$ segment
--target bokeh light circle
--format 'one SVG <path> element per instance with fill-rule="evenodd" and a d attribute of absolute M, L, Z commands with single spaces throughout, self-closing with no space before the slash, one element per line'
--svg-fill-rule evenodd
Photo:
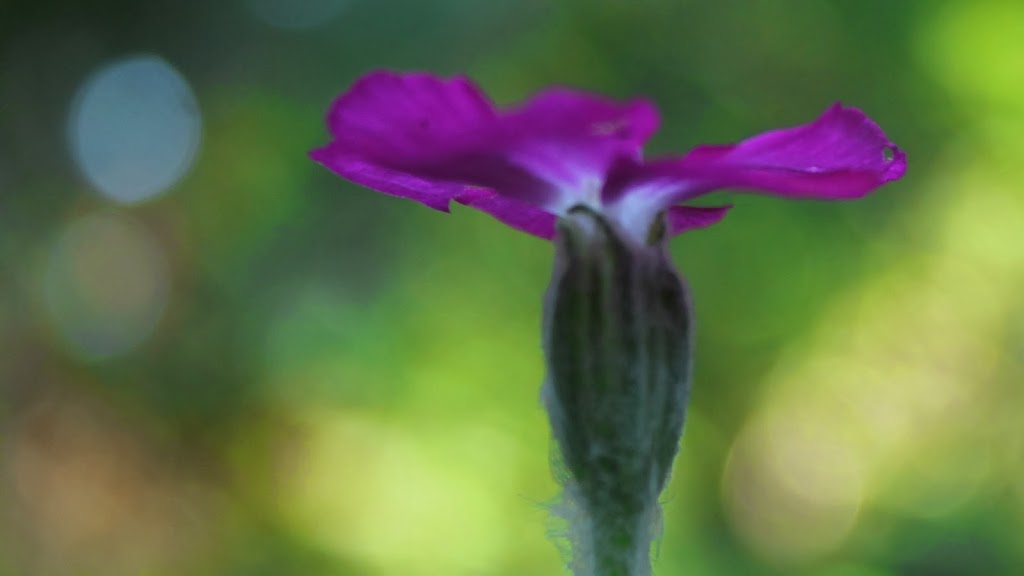
<path fill-rule="evenodd" d="M 43 275 L 43 292 L 52 325 L 72 350 L 87 359 L 98 360 L 123 354 L 134 348 L 153 332 L 166 307 L 169 291 L 169 270 L 162 247 L 154 236 L 138 223 L 113 213 L 101 213 L 87 216 L 69 224 L 52 247 Z"/>
<path fill-rule="evenodd" d="M 112 62 L 91 75 L 80 88 L 72 106 L 67 125 L 70 151 L 80 171 L 91 185 L 104 196 L 121 203 L 135 203 L 157 196 L 175 184 L 191 167 L 201 140 L 202 124 L 198 103 L 191 88 L 183 76 L 162 58 L 151 55 L 139 55 Z"/>
<path fill-rule="evenodd" d="M 731 449 L 723 480 L 723 496 L 730 523 L 749 548 L 764 559 L 780 565 L 799 564 L 818 559 L 840 548 L 855 528 L 865 496 L 865 470 L 856 449 L 843 434 L 822 422 L 798 419 L 781 412 L 758 418 L 743 431 Z"/>

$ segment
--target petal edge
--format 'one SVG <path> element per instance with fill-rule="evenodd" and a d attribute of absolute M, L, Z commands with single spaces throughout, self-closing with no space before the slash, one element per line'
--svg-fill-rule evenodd
<path fill-rule="evenodd" d="M 745 188 L 783 196 L 828 199 L 846 199 L 864 196 L 884 184 L 902 177 L 906 169 L 906 155 L 884 133 L 878 125 L 860 110 L 836 103 L 816 120 L 806 125 L 765 132 L 732 145 L 699 146 L 674 164 L 673 175 L 699 183 L 686 194 L 687 198 L 718 188 Z"/>

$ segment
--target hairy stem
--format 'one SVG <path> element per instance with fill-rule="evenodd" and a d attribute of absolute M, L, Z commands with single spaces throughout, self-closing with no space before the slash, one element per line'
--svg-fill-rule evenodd
<path fill-rule="evenodd" d="M 657 500 L 667 481 L 682 430 L 688 393 L 690 368 L 690 316 L 686 291 L 656 233 L 646 244 L 622 236 L 606 219 L 587 208 L 578 208 L 562 221 L 555 269 L 545 308 L 545 348 L 548 367 L 544 396 L 554 436 L 568 475 L 565 499 L 571 510 L 568 514 L 573 569 L 578 576 L 649 576 L 650 551 L 659 512 Z"/>

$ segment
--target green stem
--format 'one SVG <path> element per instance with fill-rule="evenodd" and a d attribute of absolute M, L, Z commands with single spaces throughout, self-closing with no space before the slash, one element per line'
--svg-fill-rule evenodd
<path fill-rule="evenodd" d="M 594 554 L 593 565 L 593 576 L 649 576 L 651 572 L 650 556 L 651 536 L 649 528 L 645 526 L 640 518 L 635 518 L 628 522 L 616 521 L 606 525 L 594 525 L 592 548 Z"/>
<path fill-rule="evenodd" d="M 545 349 L 548 370 L 543 394 L 560 457 L 568 473 L 565 500 L 569 508 L 569 535 L 573 548 L 573 568 L 577 576 L 649 576 L 651 572 L 650 550 L 653 539 L 658 497 L 667 482 L 682 431 L 689 388 L 691 334 L 689 305 L 684 284 L 674 269 L 658 233 L 652 232 L 652 244 L 642 244 L 635 238 L 622 235 L 604 216 L 585 207 L 576 207 L 561 221 L 555 268 L 545 307 Z"/>

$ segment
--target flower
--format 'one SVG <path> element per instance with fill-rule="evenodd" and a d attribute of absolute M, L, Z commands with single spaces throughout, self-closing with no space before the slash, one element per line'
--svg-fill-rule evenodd
<path fill-rule="evenodd" d="M 766 132 L 733 145 L 699 146 L 683 156 L 648 160 L 643 157 L 643 145 L 659 126 L 657 108 L 642 98 L 623 102 L 565 88 L 546 89 L 520 105 L 500 110 L 466 77 L 441 78 L 429 74 L 382 71 L 368 73 L 335 101 L 326 119 L 333 138 L 328 144 L 311 152 L 311 157 L 344 178 L 391 195 L 411 199 L 438 210 L 447 212 L 451 201 L 477 208 L 515 228 L 542 238 L 554 239 L 557 219 L 580 205 L 605 216 L 625 237 L 640 241 L 646 239 L 659 214 L 664 214 L 667 235 L 715 224 L 730 207 L 691 207 L 680 204 L 720 188 L 739 188 L 793 198 L 848 199 L 862 196 L 903 175 L 907 164 L 904 153 L 862 111 L 836 103 L 810 124 Z"/>
<path fill-rule="evenodd" d="M 362 185 L 446 212 L 452 200 L 484 211 L 513 227 L 545 239 L 557 238 L 554 269 L 544 305 L 544 349 L 547 370 L 542 394 L 565 474 L 565 492 L 558 513 L 567 520 L 572 548 L 571 568 L 579 576 L 650 576 L 650 547 L 659 527 L 659 497 L 668 480 L 684 424 L 691 379 L 693 331 L 688 293 L 665 248 L 667 236 L 719 222 L 730 207 L 690 207 L 681 203 L 720 188 L 741 188 L 784 196 L 835 199 L 857 198 L 904 174 L 906 157 L 861 111 L 836 104 L 810 124 L 767 132 L 733 145 L 699 147 L 680 157 L 646 160 L 641 149 L 660 123 L 655 107 L 644 99 L 620 102 L 564 88 L 548 89 L 519 106 L 499 110 L 466 78 L 441 79 L 426 73 L 374 72 L 361 79 L 333 104 L 327 119 L 334 140 L 310 155 L 340 175 Z"/>

